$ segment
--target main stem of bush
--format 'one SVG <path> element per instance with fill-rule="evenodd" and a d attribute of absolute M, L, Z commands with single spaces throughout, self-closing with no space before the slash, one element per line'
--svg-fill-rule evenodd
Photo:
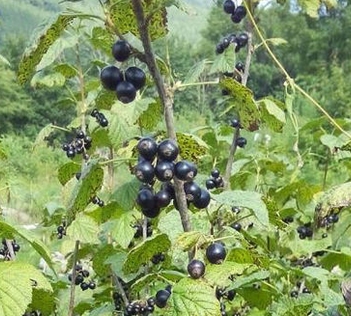
<path fill-rule="evenodd" d="M 174 121 L 173 110 L 173 98 L 171 90 L 167 88 L 157 65 L 154 54 L 152 49 L 151 42 L 148 30 L 148 23 L 145 16 L 141 0 L 132 0 L 133 10 L 137 21 L 139 34 L 143 45 L 146 63 L 149 71 L 155 83 L 164 111 L 164 115 L 168 137 L 176 141 L 177 140 Z M 184 232 L 191 231 L 191 226 L 187 204 L 187 203 L 182 181 L 174 179 L 174 186 L 177 203 Z"/>

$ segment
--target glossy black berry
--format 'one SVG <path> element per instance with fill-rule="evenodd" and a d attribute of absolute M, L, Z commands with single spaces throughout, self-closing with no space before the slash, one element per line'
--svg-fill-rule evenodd
<path fill-rule="evenodd" d="M 151 297 L 147 299 L 147 305 L 150 306 L 154 306 L 155 304 L 155 298 L 153 297 Z"/>
<path fill-rule="evenodd" d="M 240 62 L 237 62 L 235 66 L 236 70 L 240 72 L 244 72 L 245 70 L 245 66 L 242 62 L 238 61 Z"/>
<path fill-rule="evenodd" d="M 155 305 L 160 308 L 164 308 L 166 305 L 169 298 L 170 294 L 169 292 L 163 289 L 157 292 L 155 298 Z"/>
<path fill-rule="evenodd" d="M 90 281 L 89 283 L 89 287 L 92 291 L 93 290 L 96 288 L 96 283 L 94 281 Z"/>
<path fill-rule="evenodd" d="M 135 175 L 139 181 L 143 182 L 144 183 L 150 183 L 153 181 L 155 174 L 154 168 L 150 162 L 146 160 L 144 160 L 136 165 L 134 171 Z"/>
<path fill-rule="evenodd" d="M 290 292 L 290 297 L 295 298 L 299 297 L 298 296 L 298 291 L 294 290 Z"/>
<path fill-rule="evenodd" d="M 101 127 L 107 127 L 109 123 L 107 119 L 105 118 L 107 117 L 102 117 L 98 122 Z"/>
<path fill-rule="evenodd" d="M 224 295 L 225 291 L 221 288 L 218 288 L 217 286 L 215 294 L 217 299 L 220 300 Z"/>
<path fill-rule="evenodd" d="M 140 139 L 137 145 L 137 149 L 140 156 L 147 160 L 153 160 L 157 152 L 158 146 L 156 142 L 153 138 L 149 137 L 145 137 L 141 139 Z"/>
<path fill-rule="evenodd" d="M 233 14 L 235 10 L 235 5 L 233 1 L 231 0 L 225 0 L 223 4 L 223 9 L 225 13 L 229 14 Z"/>
<path fill-rule="evenodd" d="M 70 145 L 66 143 L 62 144 L 62 150 L 64 151 L 68 151 L 70 149 Z"/>
<path fill-rule="evenodd" d="M 173 184 L 170 182 L 163 182 L 161 188 L 162 190 L 166 190 L 170 195 L 170 196 L 173 200 L 175 197 L 175 192 Z"/>
<path fill-rule="evenodd" d="M 184 185 L 184 189 L 186 196 L 187 200 L 191 202 L 200 198 L 201 196 L 201 189 L 199 185 L 192 181 L 188 182 L 185 182 Z"/>
<path fill-rule="evenodd" d="M 157 217 L 160 213 L 160 208 L 159 208 L 155 206 L 155 207 L 148 209 L 143 209 L 141 210 L 143 214 L 144 215 L 149 218 L 153 218 Z"/>
<path fill-rule="evenodd" d="M 100 79 L 102 84 L 105 89 L 109 90 L 114 91 L 119 83 L 123 81 L 123 75 L 119 68 L 116 67 L 112 65 L 103 68 L 100 74 Z"/>
<path fill-rule="evenodd" d="M 177 158 L 179 151 L 179 149 L 177 145 L 174 141 L 170 139 L 166 139 L 159 144 L 157 153 L 160 160 L 164 160 L 171 161 L 175 160 Z"/>
<path fill-rule="evenodd" d="M 137 91 L 133 84 L 127 81 L 123 81 L 118 84 L 116 89 L 117 99 L 123 103 L 127 104 L 128 103 L 132 102 L 135 99 L 136 95 L 136 91 Z"/>
<path fill-rule="evenodd" d="M 191 278 L 195 279 L 199 279 L 200 278 L 204 275 L 205 271 L 205 265 L 202 261 L 195 259 L 194 259 L 188 264 L 187 269 L 187 270 Z"/>
<path fill-rule="evenodd" d="M 237 7 L 234 12 L 231 16 L 232 21 L 235 23 L 240 23 L 242 19 L 246 16 L 247 12 L 246 8 L 243 6 L 241 5 Z"/>
<path fill-rule="evenodd" d="M 237 222 L 233 224 L 232 227 L 234 229 L 239 232 L 240 230 L 241 232 L 242 226 L 240 223 Z"/>
<path fill-rule="evenodd" d="M 84 278 L 88 278 L 90 274 L 88 270 L 82 270 L 81 273 Z"/>
<path fill-rule="evenodd" d="M 226 295 L 228 300 L 231 301 L 235 298 L 236 294 L 236 291 L 232 289 L 233 290 L 229 290 Z"/>
<path fill-rule="evenodd" d="M 247 45 L 248 40 L 248 36 L 247 33 L 242 33 L 237 36 L 236 41 L 237 45 L 241 48 Z"/>
<path fill-rule="evenodd" d="M 12 245 L 14 252 L 18 252 L 20 249 L 20 245 L 15 242 L 13 242 Z"/>
<path fill-rule="evenodd" d="M 65 228 L 61 225 L 57 227 L 57 232 L 62 234 L 64 232 Z"/>
<path fill-rule="evenodd" d="M 218 178 L 220 175 L 220 171 L 217 169 L 213 169 L 211 172 L 211 176 L 214 178 Z"/>
<path fill-rule="evenodd" d="M 146 189 L 141 189 L 138 193 L 136 201 L 139 206 L 144 209 L 151 209 L 155 207 L 155 198 L 153 193 L 152 190 L 145 188 Z"/>
<path fill-rule="evenodd" d="M 155 174 L 158 180 L 162 182 L 166 182 L 170 181 L 173 177 L 175 173 L 175 166 L 173 162 L 169 161 L 158 161 L 155 167 Z"/>
<path fill-rule="evenodd" d="M 182 161 L 177 162 L 175 166 L 175 176 L 179 179 L 183 181 L 190 181 L 194 179 L 197 174 L 197 168 L 195 164 L 191 162 L 186 160 L 182 160 Z"/>
<path fill-rule="evenodd" d="M 90 115 L 91 115 L 91 116 L 96 118 L 99 113 L 98 109 L 94 108 L 96 109 L 93 109 Z"/>
<path fill-rule="evenodd" d="M 89 289 L 89 284 L 85 282 L 81 282 L 83 283 L 80 283 L 80 288 L 84 291 L 88 289 Z"/>
<path fill-rule="evenodd" d="M 146 80 L 146 76 L 143 70 L 137 67 L 133 66 L 131 67 L 129 67 L 125 72 L 125 80 L 133 84 L 134 87 L 138 90 L 142 88 L 145 84 Z"/>
<path fill-rule="evenodd" d="M 169 205 L 172 199 L 171 195 L 170 194 L 167 190 L 163 189 L 165 190 L 161 190 L 155 194 L 155 198 L 154 198 L 156 206 L 159 208 L 161 208 L 165 207 Z"/>
<path fill-rule="evenodd" d="M 216 189 L 217 188 L 219 188 L 224 186 L 224 182 L 222 177 L 220 175 L 219 177 L 214 179 L 213 181 L 214 181 Z"/>
<path fill-rule="evenodd" d="M 212 179 L 207 179 L 206 182 L 206 187 L 208 190 L 212 189 L 216 187 L 215 181 Z"/>
<path fill-rule="evenodd" d="M 241 137 L 238 137 L 236 141 L 236 145 L 241 148 L 244 148 L 247 143 L 247 142 L 246 138 L 239 136 Z"/>
<path fill-rule="evenodd" d="M 78 285 L 82 283 L 84 279 L 82 275 L 81 274 L 78 274 L 76 275 L 75 284 Z"/>
<path fill-rule="evenodd" d="M 193 201 L 193 204 L 196 208 L 201 209 L 205 208 L 209 205 L 211 197 L 210 196 L 209 192 L 205 189 L 201 189 L 201 194 L 199 198 L 195 198 Z"/>
<path fill-rule="evenodd" d="M 220 43 L 216 45 L 216 50 L 215 50 L 217 54 L 221 54 L 223 53 L 225 49 L 222 43 Z"/>
<path fill-rule="evenodd" d="M 131 47 L 127 41 L 123 40 L 117 40 L 114 44 L 112 48 L 112 54 L 117 61 L 122 62 L 128 59 L 131 53 Z"/>
<path fill-rule="evenodd" d="M 170 293 L 172 293 L 172 285 L 168 284 L 165 288 L 165 290 L 169 292 Z"/>
<path fill-rule="evenodd" d="M 76 153 L 77 152 L 73 149 L 69 149 L 66 153 L 67 157 L 70 158 L 74 158 Z"/>
<path fill-rule="evenodd" d="M 223 244 L 216 242 L 207 247 L 206 252 L 206 256 L 210 263 L 217 264 L 218 264 L 222 263 L 226 256 L 226 251 L 224 246 L 223 245 Z"/>

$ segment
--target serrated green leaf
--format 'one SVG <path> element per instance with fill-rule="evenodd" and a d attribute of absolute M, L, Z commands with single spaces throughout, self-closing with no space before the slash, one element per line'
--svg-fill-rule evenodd
<path fill-rule="evenodd" d="M 101 306 L 92 310 L 89 314 L 89 316 L 109 316 L 113 315 L 116 309 L 115 305 L 113 304 L 106 304 L 108 305 Z"/>
<path fill-rule="evenodd" d="M 207 146 L 205 142 L 193 135 L 185 133 L 176 133 L 178 146 L 179 146 L 179 153 L 182 158 L 183 159 L 192 161 L 196 163 L 197 162 L 207 153 Z"/>
<path fill-rule="evenodd" d="M 311 17 L 314 18 L 319 18 L 318 11 L 320 7 L 320 0 L 300 0 L 299 3 L 299 4 L 306 13 L 307 14 Z"/>
<path fill-rule="evenodd" d="M 139 126 L 147 130 L 153 130 L 157 125 L 160 121 L 163 113 L 161 104 L 160 100 L 154 100 L 154 102 L 149 103 L 147 109 L 141 113 L 138 119 L 138 122 Z"/>
<path fill-rule="evenodd" d="M 163 233 L 167 234 L 172 241 L 172 244 L 180 234 L 183 233 L 183 229 L 180 219 L 179 221 L 180 216 L 178 211 L 174 209 L 168 212 L 161 217 L 160 218 L 158 224 L 158 229 Z"/>
<path fill-rule="evenodd" d="M 335 148 L 345 148 L 345 142 L 340 139 L 339 137 L 333 135 L 327 134 L 325 134 L 320 137 L 320 139 L 321 143 L 326 146 L 331 150 L 334 150 Z M 345 149 L 341 149 L 343 150 Z"/>
<path fill-rule="evenodd" d="M 146 264 L 150 261 L 154 254 L 158 253 L 167 252 L 171 246 L 171 242 L 166 234 L 158 234 L 144 241 L 139 244 L 129 252 L 123 266 L 123 271 L 126 273 L 136 272 L 142 264 Z"/>
<path fill-rule="evenodd" d="M 256 192 L 236 190 L 235 190 L 228 192 L 230 191 L 223 192 L 217 195 L 213 195 L 213 199 L 220 203 L 221 203 L 230 207 L 234 206 L 246 208 L 252 210 L 257 219 L 264 225 L 267 226 L 269 225 L 268 211 L 266 206 L 262 199 L 262 195 Z"/>
<path fill-rule="evenodd" d="M 90 217 L 86 215 L 82 214 L 77 214 L 77 215 L 71 224 L 67 227 L 67 234 L 70 238 L 74 240 L 78 240 L 82 243 L 93 244 L 98 244 L 99 242 L 98 235 L 100 231 L 97 223 Z"/>
<path fill-rule="evenodd" d="M 58 179 L 61 184 L 61 185 L 65 185 L 76 173 L 80 172 L 81 168 L 82 167 L 78 164 L 74 162 L 68 162 L 60 167 L 58 170 Z"/>
<path fill-rule="evenodd" d="M 234 49 L 231 49 L 231 47 L 227 49 L 226 49 L 223 54 L 218 54 L 215 58 L 208 74 L 212 74 L 220 72 L 223 73 L 228 72 L 232 72 L 233 70 L 233 65 L 235 65 L 235 56 Z"/>
<path fill-rule="evenodd" d="M 40 289 L 33 288 L 32 303 L 31 301 L 30 308 L 33 310 L 40 310 L 42 316 L 47 316 L 51 315 L 55 307 L 55 298 L 53 294 L 49 291 L 47 291 Z"/>
<path fill-rule="evenodd" d="M 115 40 L 114 36 L 106 28 L 100 27 L 94 27 L 92 30 L 91 36 L 90 40 L 94 48 L 102 50 L 108 55 L 111 54 L 111 47 L 112 47 Z"/>
<path fill-rule="evenodd" d="M 272 312 L 272 315 L 296 316 L 297 315 L 308 315 L 311 309 L 313 302 L 313 295 L 302 295 L 296 298 L 292 298 L 285 296 L 281 297 L 279 301 L 272 304 L 270 308 L 270 312 Z"/>
<path fill-rule="evenodd" d="M 113 194 L 113 199 L 117 201 L 120 206 L 126 211 L 128 211 L 134 206 L 137 195 L 139 190 L 140 184 L 139 180 L 133 179 L 130 181 L 126 182 L 119 187 Z"/>
<path fill-rule="evenodd" d="M 51 285 L 41 273 L 31 265 L 14 261 L 8 262 L 0 262 L 0 316 L 7 316 L 22 315 L 32 300 L 32 292 L 34 288 L 52 292 Z"/>
<path fill-rule="evenodd" d="M 135 211 L 120 211 L 115 214 L 118 218 L 115 220 L 113 220 L 113 224 L 111 225 L 113 228 L 111 232 L 111 236 L 123 249 L 127 249 L 134 236 L 135 232 L 135 230 L 131 225 L 131 224 L 134 220 L 137 212 Z"/>
<path fill-rule="evenodd" d="M 175 247 L 178 248 L 182 249 L 183 251 L 187 251 L 192 249 L 195 245 L 201 246 L 202 244 L 206 242 L 206 238 L 204 234 L 198 231 L 191 231 L 189 232 L 185 232 L 178 236 L 176 240 Z"/>
<path fill-rule="evenodd" d="M 258 281 L 261 281 L 266 279 L 269 278 L 270 274 L 270 272 L 265 270 L 261 270 L 248 274 L 250 275 L 243 275 L 235 279 L 233 283 L 228 289 L 236 289 L 240 288 L 244 286 L 250 285 Z"/>
<path fill-rule="evenodd" d="M 150 284 L 154 281 L 158 279 L 158 277 L 157 273 L 151 273 L 143 276 L 134 282 L 133 283 L 131 288 L 131 292 L 136 294 L 140 292 L 146 285 Z"/>
<path fill-rule="evenodd" d="M 66 78 L 60 73 L 52 73 L 47 75 L 46 76 L 44 72 L 37 72 L 33 77 L 31 81 L 31 86 L 34 87 L 41 86 L 52 87 L 56 86 L 61 87 L 65 84 Z"/>
<path fill-rule="evenodd" d="M 210 284 L 215 285 L 221 287 L 227 287 L 231 282 L 229 277 L 239 275 L 243 273 L 247 268 L 251 266 L 251 264 L 242 263 L 238 263 L 226 260 L 221 264 L 215 265 L 217 264 L 208 264 L 206 267 L 205 279 L 206 278 Z"/>
<path fill-rule="evenodd" d="M 256 104 L 254 100 L 252 91 L 237 81 L 231 78 L 224 78 L 220 80 L 220 87 L 228 92 L 230 96 L 230 105 L 226 112 L 234 107 L 240 118 L 240 122 L 243 128 L 253 132 L 259 128 L 260 120 L 260 113 Z"/>
<path fill-rule="evenodd" d="M 262 115 L 262 121 L 271 129 L 276 132 L 282 132 L 282 130 L 286 122 L 285 114 L 283 110 L 281 105 L 279 106 L 275 103 L 280 101 L 276 101 L 276 102 L 269 98 L 265 98 L 260 100 L 256 103 L 259 105 L 260 111 Z"/>
<path fill-rule="evenodd" d="M 111 6 L 110 11 L 111 17 L 114 23 L 117 27 L 120 33 L 125 34 L 129 32 L 138 37 L 139 35 L 136 18 L 135 17 L 131 1 L 127 0 L 115 0 L 110 2 Z M 168 33 L 167 24 L 167 12 L 165 7 L 161 3 L 157 1 L 146 0 L 142 2 L 145 16 L 149 17 L 148 18 L 148 32 L 150 36 L 151 40 L 155 40 L 159 38 L 164 37 Z"/>
<path fill-rule="evenodd" d="M 28 242 L 29 243 L 30 243 L 33 248 L 46 262 L 51 269 L 55 272 L 52 260 L 50 251 L 42 241 L 37 239 L 30 231 L 26 230 L 21 227 L 14 226 L 0 220 L 0 230 L 1 234 L 0 235 L 6 238 L 8 237 L 12 237 L 18 235 Z"/>
<path fill-rule="evenodd" d="M 137 277 L 138 273 L 124 273 L 123 270 L 123 265 L 127 257 L 127 253 L 119 251 L 112 256 L 110 255 L 104 262 L 104 264 L 109 265 L 114 274 L 120 278 L 125 282 L 129 282 Z"/>
<path fill-rule="evenodd" d="M 11 66 L 10 62 L 2 55 L 0 53 L 0 62 L 7 65 L 7 66 Z"/>
<path fill-rule="evenodd" d="M 112 262 L 106 262 L 114 253 L 115 255 L 115 250 L 113 246 L 110 244 L 106 244 L 101 247 L 101 248 L 97 249 L 97 250 L 93 258 L 93 268 L 96 273 L 100 276 L 105 276 L 109 274 L 110 272 L 110 265 L 108 265 Z"/>
<path fill-rule="evenodd" d="M 193 280 L 189 278 L 186 278 L 181 280 L 172 287 L 172 294 L 167 302 L 167 306 L 164 310 L 164 316 L 221 316 L 219 303 L 214 294 L 214 290 L 208 284 L 201 280 Z"/>
<path fill-rule="evenodd" d="M 63 64 L 56 65 L 54 68 L 55 71 L 58 72 L 66 78 L 71 78 L 77 75 L 78 73 L 77 69 L 74 66 L 67 63 L 63 63 Z"/>
<path fill-rule="evenodd" d="M 185 83 L 193 83 L 198 81 L 202 73 L 204 72 L 207 61 L 208 60 L 201 60 L 193 65 L 190 69 L 185 77 L 184 82 Z"/>
<path fill-rule="evenodd" d="M 71 196 L 70 201 L 68 207 L 68 218 L 69 222 L 75 218 L 76 214 L 83 211 L 90 202 L 92 197 L 96 195 L 96 193 L 101 187 L 103 180 L 103 169 L 98 165 L 97 161 L 90 161 L 82 170 L 81 176 L 79 180 L 75 186 Z"/>
<path fill-rule="evenodd" d="M 227 261 L 232 261 L 238 263 L 246 263 L 251 264 L 255 261 L 254 260 L 250 251 L 246 249 L 242 248 L 233 248 L 235 249 L 231 249 L 226 258 Z"/>
<path fill-rule="evenodd" d="M 116 101 L 116 94 L 115 92 L 104 89 L 102 89 L 98 94 L 95 100 L 95 106 L 96 108 L 102 110 L 100 109 L 110 110 L 112 106 Z"/>
<path fill-rule="evenodd" d="M 272 289 L 272 288 L 267 286 L 263 284 L 262 283 L 260 288 L 254 288 L 253 286 L 237 289 L 237 292 L 247 301 L 250 306 L 259 308 L 260 309 L 266 309 L 271 303 L 273 299 L 275 293 Z M 306 314 L 300 314 L 298 313 L 294 315 L 308 315 Z M 281 315 L 286 315 L 284 314 L 278 314 Z"/>
<path fill-rule="evenodd" d="M 41 145 L 45 144 L 46 146 L 46 142 L 45 142 L 48 136 L 52 133 L 53 129 L 54 129 L 52 124 L 48 124 L 40 130 L 40 131 L 37 135 L 36 139 L 33 145 L 33 149 L 34 148 Z"/>

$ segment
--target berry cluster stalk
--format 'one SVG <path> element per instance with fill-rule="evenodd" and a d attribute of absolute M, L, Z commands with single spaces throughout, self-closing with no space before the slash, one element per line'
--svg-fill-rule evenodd
<path fill-rule="evenodd" d="M 76 274 L 77 276 L 76 269 L 76 265 L 78 254 L 79 248 L 79 244 L 80 244 L 79 240 L 76 240 L 73 255 L 72 274 L 72 278 L 70 290 L 70 298 L 69 305 L 68 316 L 72 316 L 74 315 L 75 297 L 75 288 Z"/>
<path fill-rule="evenodd" d="M 145 56 L 145 60 L 149 71 L 155 83 L 164 111 L 164 115 L 168 137 L 176 141 L 176 134 L 173 113 L 173 98 L 170 89 L 167 89 L 158 67 L 153 53 L 148 30 L 148 21 L 146 20 L 141 0 L 132 0 L 133 11 L 137 21 L 139 34 L 143 45 Z M 175 194 L 183 228 L 185 232 L 191 231 L 191 227 L 185 194 L 181 180 L 174 179 Z"/>

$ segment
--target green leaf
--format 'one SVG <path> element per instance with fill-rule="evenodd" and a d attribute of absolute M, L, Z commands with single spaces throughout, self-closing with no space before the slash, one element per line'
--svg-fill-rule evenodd
<path fill-rule="evenodd" d="M 231 249 L 226 258 L 227 261 L 232 261 L 238 263 L 247 263 L 251 264 L 255 261 L 254 260 L 250 251 L 246 249 L 242 248 L 233 248 L 235 249 Z"/>
<path fill-rule="evenodd" d="M 208 147 L 207 146 L 205 142 L 195 136 L 191 134 L 181 133 L 176 133 L 178 146 L 179 146 L 179 153 L 183 160 L 189 160 L 194 162 L 198 162 L 207 152 Z"/>
<path fill-rule="evenodd" d="M 10 62 L 2 55 L 0 53 L 0 62 L 7 65 L 7 66 L 11 66 Z"/>
<path fill-rule="evenodd" d="M 193 65 L 188 72 L 184 80 L 184 83 L 194 83 L 198 81 L 202 73 L 204 72 L 207 61 L 208 60 L 201 60 Z"/>
<path fill-rule="evenodd" d="M 156 1 L 147 0 L 142 2 L 145 16 L 149 17 L 148 18 L 148 32 L 151 40 L 155 40 L 159 38 L 164 37 L 168 33 L 167 26 L 167 11 L 162 2 Z M 111 17 L 114 23 L 118 29 L 120 33 L 125 34 L 129 32 L 138 37 L 140 36 L 138 31 L 137 22 L 133 10 L 132 4 L 130 0 L 114 0 L 110 2 L 111 6 L 110 11 Z"/>
<path fill-rule="evenodd" d="M 232 48 L 230 46 L 229 48 L 225 50 L 223 54 L 217 54 L 210 69 L 209 74 L 212 74 L 220 72 L 223 73 L 228 72 L 232 72 L 233 70 L 233 65 L 235 65 L 235 56 L 234 49 L 230 49 Z"/>
<path fill-rule="evenodd" d="M 198 231 L 192 231 L 188 232 L 185 232 L 178 236 L 177 241 L 176 239 L 175 247 L 178 248 L 182 249 L 183 251 L 187 251 L 192 249 L 195 245 L 201 246 L 202 244 L 206 242 L 206 238 L 204 234 Z"/>
<path fill-rule="evenodd" d="M 124 261 L 123 270 L 125 273 L 129 273 L 138 271 L 138 270 L 142 264 L 146 264 L 150 261 L 154 254 L 162 252 L 167 252 L 171 246 L 171 242 L 166 234 L 158 234 L 144 241 L 139 244 L 129 252 L 125 262 Z"/>
<path fill-rule="evenodd" d="M 112 221 L 114 223 L 111 225 L 113 228 L 110 233 L 111 233 L 111 237 L 124 249 L 127 249 L 134 236 L 135 232 L 135 230 L 131 225 L 131 224 L 134 220 L 137 213 L 136 211 L 120 211 L 114 215 L 118 217 L 117 219 Z"/>
<path fill-rule="evenodd" d="M 313 295 L 301 295 L 296 298 L 292 298 L 285 296 L 281 297 L 278 302 L 273 302 L 270 308 L 270 312 L 274 313 L 273 315 L 295 316 L 298 315 L 307 315 L 311 310 L 312 305 L 314 300 Z"/>
<path fill-rule="evenodd" d="M 100 231 L 97 223 L 90 217 L 86 215 L 82 214 L 78 214 L 71 224 L 67 227 L 67 234 L 70 238 L 74 240 L 78 240 L 82 243 L 93 244 L 98 244 L 99 242 L 98 235 Z"/>
<path fill-rule="evenodd" d="M 303 269 L 302 270 L 302 271 L 305 275 L 320 281 L 325 280 L 326 282 L 330 273 L 329 272 L 329 271 L 320 267 L 307 267 Z"/>
<path fill-rule="evenodd" d="M 216 298 L 213 289 L 208 284 L 201 280 L 193 280 L 189 278 L 184 278 L 174 285 L 172 289 L 172 294 L 167 302 L 167 306 L 164 310 L 163 316 L 221 316 L 219 302 Z"/>
<path fill-rule="evenodd" d="M 300 0 L 299 3 L 302 8 L 309 16 L 313 18 L 319 18 L 318 11 L 320 7 L 320 0 Z"/>
<path fill-rule="evenodd" d="M 47 137 L 51 134 L 53 130 L 53 126 L 52 124 L 48 124 L 40 130 L 40 131 L 37 135 L 36 139 L 33 145 L 33 149 L 34 148 L 41 145 L 45 144 L 46 147 L 46 141 Z"/>
<path fill-rule="evenodd" d="M 206 269 L 205 277 L 211 285 L 216 285 L 220 287 L 227 287 L 231 282 L 229 277 L 239 275 L 243 273 L 247 268 L 251 266 L 251 264 L 246 264 L 238 263 L 226 260 L 221 264 L 218 265 L 214 264 L 207 264 Z"/>
<path fill-rule="evenodd" d="M 158 124 L 159 123 L 163 113 L 162 110 L 162 106 L 160 100 L 154 100 L 154 102 L 149 103 L 147 109 L 141 113 L 138 119 L 138 122 L 139 126 L 147 130 L 153 130 Z"/>
<path fill-rule="evenodd" d="M 96 108 L 101 110 L 102 109 L 110 110 L 112 106 L 116 101 L 116 94 L 115 92 L 104 89 L 102 89 L 98 94 L 95 100 L 95 106 Z"/>
<path fill-rule="evenodd" d="M 66 78 L 60 73 L 53 73 L 46 75 L 42 72 L 37 72 L 33 77 L 31 81 L 31 86 L 35 87 L 40 86 L 52 87 L 57 86 L 61 87 L 65 84 Z"/>
<path fill-rule="evenodd" d="M 28 242 L 33 248 L 46 262 L 51 269 L 55 272 L 50 252 L 46 245 L 40 240 L 36 239 L 31 232 L 20 227 L 13 226 L 5 222 L 0 220 L 0 230 L 1 234 L 0 235 L 6 238 L 18 235 Z"/>
<path fill-rule="evenodd" d="M 102 306 L 96 308 L 89 313 L 89 316 L 109 316 L 113 315 L 116 309 L 114 304 L 110 304 Z"/>
<path fill-rule="evenodd" d="M 40 289 L 47 291 L 52 292 L 51 285 L 41 273 L 31 265 L 14 261 L 8 262 L 0 262 L 0 316 L 6 316 L 23 315 L 27 307 L 32 302 L 32 296 L 33 288 Z"/>
<path fill-rule="evenodd" d="M 61 184 L 64 185 L 77 173 L 80 172 L 81 168 L 82 167 L 78 164 L 74 162 L 68 162 L 60 167 L 58 170 L 58 179 Z"/>
<path fill-rule="evenodd" d="M 30 305 L 30 309 L 35 310 L 40 310 L 41 314 L 42 315 L 47 316 L 52 315 L 52 312 L 55 308 L 55 296 L 50 292 L 52 291 L 47 291 L 40 289 L 33 288 L 33 290 L 32 301 Z"/>
<path fill-rule="evenodd" d="M 243 275 L 235 279 L 235 280 L 231 286 L 227 289 L 236 289 L 240 288 L 244 286 L 251 285 L 256 282 L 258 281 L 262 281 L 268 278 L 269 278 L 270 274 L 269 271 L 264 270 L 260 270 L 249 274 L 250 275 Z"/>
<path fill-rule="evenodd" d="M 252 91 L 237 81 L 231 78 L 224 78 L 220 80 L 220 87 L 228 92 L 230 96 L 231 105 L 229 107 L 226 111 L 227 113 L 229 109 L 235 108 L 239 116 L 242 127 L 250 131 L 254 131 L 259 128 L 260 120 L 260 113 L 256 104 L 254 100 Z"/>
<path fill-rule="evenodd" d="M 246 208 L 252 210 L 257 219 L 264 225 L 268 226 L 269 222 L 268 211 L 266 206 L 262 199 L 262 195 L 256 192 L 236 190 L 235 190 L 228 192 L 230 191 L 223 192 L 217 195 L 213 195 L 213 199 L 220 203 L 221 203 L 230 207 L 234 206 Z"/>
<path fill-rule="evenodd" d="M 96 195 L 96 193 L 100 188 L 102 184 L 103 180 L 103 171 L 101 167 L 97 163 L 97 161 L 91 160 L 88 164 L 84 166 L 79 180 L 75 186 L 71 196 L 70 202 L 68 208 L 68 218 L 69 222 L 74 219 L 77 213 L 82 212 L 90 202 L 92 197 Z"/>
<path fill-rule="evenodd" d="M 271 98 L 265 98 L 258 101 L 257 102 L 258 105 L 262 115 L 262 121 L 272 130 L 276 132 L 282 132 L 282 130 L 286 122 L 285 114 L 282 107 L 282 103 L 281 102 L 276 100 L 272 100 Z"/>
<path fill-rule="evenodd" d="M 256 288 L 252 286 L 247 287 L 243 288 L 237 289 L 237 292 L 247 301 L 250 306 L 259 308 L 260 309 L 266 309 L 271 303 L 273 299 L 275 293 L 272 289 L 272 288 L 264 284 L 261 284 L 260 288 Z M 297 315 L 308 315 L 306 314 L 294 314 Z M 280 315 L 286 315 L 284 314 L 277 314 Z"/>
<path fill-rule="evenodd" d="M 114 36 L 105 28 L 103 27 L 94 27 L 92 30 L 91 36 L 90 40 L 94 48 L 103 50 L 106 54 L 107 55 L 111 54 L 111 47 L 112 47 L 115 40 Z"/>
<path fill-rule="evenodd" d="M 53 43 L 60 37 L 63 32 L 76 17 L 76 15 L 62 15 L 57 16 L 51 24 L 38 36 L 36 41 L 30 48 L 26 50 L 19 65 L 18 74 L 19 83 L 24 84 L 34 72 L 36 67 L 40 62 L 42 58 L 47 52 Z"/>
<path fill-rule="evenodd" d="M 333 135 L 327 134 L 325 134 L 320 137 L 320 139 L 321 143 L 326 146 L 331 150 L 334 151 L 336 147 L 341 149 L 345 148 L 345 141 L 342 140 L 338 137 Z"/>
<path fill-rule="evenodd" d="M 130 181 L 126 182 L 119 187 L 113 194 L 113 199 L 117 201 L 120 206 L 126 211 L 128 211 L 134 206 L 137 195 L 139 190 L 140 184 L 140 182 L 136 179 L 134 178 Z"/>
<path fill-rule="evenodd" d="M 54 68 L 55 71 L 58 72 L 66 78 L 71 78 L 77 75 L 78 73 L 77 69 L 72 65 L 65 63 L 57 65 Z"/>
<path fill-rule="evenodd" d="M 138 273 L 124 273 L 123 270 L 123 265 L 127 257 L 127 253 L 123 252 L 117 252 L 112 256 L 110 255 L 104 263 L 110 265 L 112 270 L 114 274 L 120 278 L 125 282 L 129 282 L 137 277 Z"/>
<path fill-rule="evenodd" d="M 97 275 L 105 277 L 106 275 L 110 273 L 110 268 L 109 264 L 112 262 L 107 262 L 107 261 L 115 252 L 114 248 L 112 244 L 105 244 L 100 248 L 98 248 L 93 258 L 93 268 Z M 121 266 L 123 260 L 120 265 Z M 124 256 L 123 259 L 125 258 Z"/>

